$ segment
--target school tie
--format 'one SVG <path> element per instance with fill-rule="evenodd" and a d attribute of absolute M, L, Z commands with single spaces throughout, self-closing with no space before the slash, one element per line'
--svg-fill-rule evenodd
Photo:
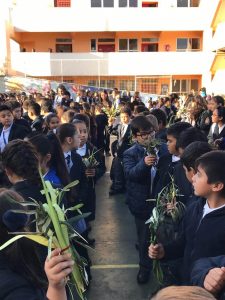
<path fill-rule="evenodd" d="M 68 154 L 65 158 L 68 170 L 70 170 L 70 167 L 71 155 Z"/>

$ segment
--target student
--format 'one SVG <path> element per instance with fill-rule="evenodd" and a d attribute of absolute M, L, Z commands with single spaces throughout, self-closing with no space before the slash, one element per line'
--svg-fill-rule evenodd
<path fill-rule="evenodd" d="M 28 128 L 23 126 L 14 124 L 13 119 L 13 115 L 10 109 L 7 105 L 0 105 L 0 147 L 1 152 L 3 151 L 8 142 L 13 140 L 16 139 L 23 139 L 30 132 Z"/>
<path fill-rule="evenodd" d="M 224 167 L 225 161 L 225 153 L 222 151 L 212 151 L 199 157 L 196 162 L 196 174 L 192 177 L 195 195 L 204 198 L 193 203 L 187 210 L 183 222 L 182 231 L 177 240 L 165 245 L 160 244 L 154 245 L 151 244 L 149 248 L 149 256 L 153 259 L 171 259 L 181 257 L 183 257 L 183 282 L 189 284 L 190 282 L 190 273 L 194 262 L 201 258 L 223 255 L 225 252 L 225 239 L 224 232 L 225 220 L 224 216 L 225 210 L 225 171 Z"/>
<path fill-rule="evenodd" d="M 78 149 L 80 142 L 80 135 L 73 124 L 65 123 L 66 124 L 61 124 L 57 130 L 57 132 L 61 145 L 62 149 L 69 173 L 71 181 L 78 180 L 78 184 L 74 187 L 76 194 L 76 204 L 81 203 L 85 206 L 80 210 L 83 212 L 89 212 L 88 202 L 87 200 L 90 196 L 88 193 L 88 188 L 87 179 L 85 173 L 85 169 L 80 155 L 76 153 L 76 149 Z M 93 245 L 96 240 L 88 238 L 87 228 L 86 224 L 86 220 L 82 223 L 82 227 L 76 228 L 83 237 L 88 241 L 89 245 Z M 91 280 L 90 267 L 90 261 L 87 250 L 83 247 L 79 247 L 78 251 L 81 256 L 85 257 L 88 263 L 86 267 L 87 275 L 88 273 L 89 280 Z"/>
<path fill-rule="evenodd" d="M 69 184 L 70 180 L 63 153 L 61 147 L 60 143 L 56 135 L 51 133 L 46 136 L 43 134 L 39 134 L 29 138 L 29 142 L 34 146 L 38 154 L 40 167 L 45 180 L 49 181 L 56 187 L 63 187 Z"/>
<path fill-rule="evenodd" d="M 28 115 L 31 120 L 32 120 L 31 127 L 32 131 L 42 132 L 43 128 L 42 127 L 43 123 L 43 119 L 41 115 L 41 108 L 39 104 L 34 102 L 30 102 L 28 108 Z"/>
<path fill-rule="evenodd" d="M 122 164 L 123 153 L 131 146 L 131 133 L 130 124 L 131 112 L 130 108 L 126 107 L 126 108 L 121 109 L 120 116 L 120 120 L 121 120 L 120 124 L 119 124 L 114 127 L 113 128 L 113 124 L 109 119 L 109 133 L 116 135 L 117 135 L 117 139 L 112 145 L 112 152 L 114 157 L 111 168 L 110 175 L 112 182 L 109 193 L 110 195 L 114 195 L 125 191 L 125 181 Z"/>
<path fill-rule="evenodd" d="M 217 107 L 213 112 L 212 117 L 212 121 L 213 123 L 210 129 L 208 137 L 209 143 L 212 144 L 218 145 L 221 150 L 224 150 L 225 148 L 224 137 L 225 139 L 225 107 Z"/>
<path fill-rule="evenodd" d="M 51 132 L 56 133 L 56 131 L 60 124 L 60 120 L 58 116 L 54 113 L 51 113 L 49 114 L 45 117 L 43 127 L 45 128 L 43 129 L 44 133 L 46 133 Z"/>
<path fill-rule="evenodd" d="M 28 132 L 31 132 L 31 129 L 28 121 L 23 118 L 22 117 L 22 107 L 20 103 L 16 101 L 8 101 L 7 104 L 9 107 L 13 115 L 14 119 L 14 124 L 21 125 L 25 127 L 26 127 Z"/>
<path fill-rule="evenodd" d="M 206 300 L 215 299 L 213 296 L 202 288 L 194 286 L 195 287 L 187 286 L 171 286 L 163 289 L 158 292 L 155 296 L 150 299 L 153 300 Z"/>
<path fill-rule="evenodd" d="M 123 153 L 123 164 L 126 183 L 126 197 L 130 212 L 134 216 L 138 239 L 139 247 L 139 262 L 140 268 L 137 277 L 137 282 L 140 284 L 147 283 L 149 278 L 152 266 L 152 262 L 147 255 L 147 240 L 149 236 L 148 227 L 145 223 L 147 219 L 148 219 L 153 207 L 152 202 L 145 201 L 151 197 L 152 172 L 152 168 L 156 161 L 156 156 L 146 153 L 146 145 L 151 139 L 155 133 L 152 125 L 145 116 L 137 116 L 130 123 L 132 134 L 136 141 L 136 143 L 130 148 Z"/>
<path fill-rule="evenodd" d="M 76 149 L 78 149 L 80 142 L 80 136 L 74 125 L 68 123 L 66 124 L 61 124 L 57 130 L 57 134 L 59 138 L 64 156 L 68 172 L 72 181 L 78 180 L 79 182 L 75 187 L 76 194 L 77 198 L 77 201 L 84 203 L 84 207 L 85 206 L 87 194 L 86 193 L 87 180 L 86 180 L 84 164 L 83 165 L 82 159 L 79 154 L 76 153 Z"/>
<path fill-rule="evenodd" d="M 49 114 L 53 113 L 52 101 L 50 99 L 46 99 L 46 98 L 40 101 L 42 102 L 40 104 L 41 108 L 41 114 L 43 117 L 44 120 Z"/>
<path fill-rule="evenodd" d="M 167 127 L 166 129 L 167 121 L 167 116 L 164 111 L 163 111 L 160 109 L 155 109 L 151 111 L 152 116 L 153 115 L 157 118 L 158 122 L 159 130 L 156 134 L 156 138 L 162 140 L 166 142 L 167 140 Z"/>
<path fill-rule="evenodd" d="M 0 299 L 15 300 L 13 299 L 40 300 L 66 300 L 65 277 L 69 275 L 72 271 L 73 262 L 69 254 L 65 254 L 59 255 L 61 250 L 59 248 L 52 251 L 50 259 L 46 259 L 45 266 L 46 276 L 44 273 L 44 269 L 38 252 L 37 251 L 37 244 L 25 238 L 19 240 L 15 243 L 10 245 L 5 249 L 0 252 L 0 275 L 1 279 L 0 284 Z M 6 212 L 17 209 L 23 211 L 25 210 L 18 201 L 24 200 L 19 195 L 8 190 L 2 190 L 0 193 L 0 243 L 1 245 L 14 236 L 8 232 L 15 231 L 21 232 L 26 231 L 25 226 L 27 222 L 27 218 L 23 218 L 20 221 L 9 218 Z"/>
<path fill-rule="evenodd" d="M 73 124 L 78 132 L 79 132 L 80 138 L 80 143 L 79 147 L 76 151 L 81 157 L 82 158 L 87 158 L 91 156 L 93 154 L 99 165 L 94 168 L 85 168 L 85 174 L 87 178 L 87 188 L 86 192 L 88 197 L 87 196 L 87 201 L 85 211 L 87 212 L 91 212 L 91 214 L 87 219 L 87 221 L 91 221 L 95 220 L 96 202 L 95 184 L 98 178 L 99 178 L 104 174 L 105 170 L 103 163 L 100 159 L 97 150 L 88 140 L 88 133 L 89 135 L 88 129 L 85 122 L 78 120 L 74 119 Z"/>
<path fill-rule="evenodd" d="M 177 141 L 179 137 L 185 129 L 186 129 L 192 126 L 189 123 L 185 122 L 177 122 L 169 127 L 167 130 L 167 145 L 169 153 L 160 157 L 157 166 L 157 170 L 154 182 L 154 197 L 156 198 L 158 193 L 171 181 L 171 177 L 169 176 L 173 176 L 175 167 L 178 163 L 180 159 L 179 156 L 179 150 L 177 145 Z M 183 173 L 183 177 L 185 177 L 184 171 Z"/>

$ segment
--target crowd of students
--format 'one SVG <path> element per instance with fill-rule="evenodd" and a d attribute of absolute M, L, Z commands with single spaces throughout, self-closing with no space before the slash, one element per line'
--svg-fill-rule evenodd
<path fill-rule="evenodd" d="M 84 222 L 73 225 L 91 246 L 96 241 L 89 237 L 96 210 L 96 200 L 95 187 L 98 180 L 106 171 L 105 158 L 112 155 L 110 175 L 112 182 L 109 192 L 110 196 L 122 193 L 126 193 L 126 203 L 133 217 L 137 231 L 137 247 L 139 255 L 139 270 L 136 281 L 140 284 L 147 283 L 151 275 L 153 259 L 162 260 L 166 265 L 168 261 L 173 261 L 171 271 L 176 279 L 176 284 L 185 285 L 196 285 L 202 287 L 216 297 L 222 297 L 225 286 L 225 273 L 223 265 L 225 252 L 224 216 L 225 202 L 225 116 L 224 99 L 220 96 L 207 96 L 204 87 L 198 95 L 191 94 L 182 100 L 175 94 L 144 104 L 137 91 L 132 97 L 127 93 L 122 95 L 115 87 L 110 94 L 106 91 L 94 92 L 80 90 L 75 100 L 71 99 L 70 94 L 61 84 L 56 93 L 38 94 L 12 93 L 0 95 L 0 126 L 1 172 L 0 185 L 3 189 L 0 193 L 0 244 L 4 243 L 9 237 L 8 231 L 18 231 L 19 227 L 3 216 L 9 208 L 17 208 L 22 198 L 26 200 L 31 198 L 44 202 L 39 171 L 40 166 L 44 180 L 48 180 L 56 187 L 65 187 L 70 181 L 79 180 L 79 184 L 69 192 L 63 200 L 64 207 L 68 207 L 83 202 L 82 213 L 90 213 Z M 37 253 L 33 246 L 20 241 L 16 247 L 12 246 L 0 253 L 0 274 L 7 273 L 7 280 L 0 283 L 0 298 L 11 300 L 19 295 L 25 299 L 36 299 L 33 292 L 38 290 L 41 299 L 57 299 L 54 293 L 61 292 L 61 300 L 66 297 L 64 278 L 71 270 L 72 263 L 69 256 L 57 257 L 59 249 L 54 251 L 51 259 L 45 262 L 45 269 L 49 283 L 47 292 L 46 278 L 40 268 L 32 267 L 34 263 L 44 266 L 38 262 L 38 257 L 43 260 L 42 253 Z M 147 200 L 156 198 L 160 191 L 171 182 L 172 177 L 180 193 L 179 199 L 186 207 L 186 212 L 180 221 L 172 227 L 173 234 L 166 238 L 162 233 L 158 238 L 159 244 L 149 246 L 150 234 L 147 223 L 155 203 Z M 27 262 L 23 253 L 20 261 L 13 259 L 18 254 L 23 252 L 26 247 L 32 248 L 37 258 Z M 85 257 L 88 263 L 86 270 L 91 281 L 90 266 L 91 262 L 87 250 L 79 247 L 80 254 Z M 156 139 L 160 140 L 160 145 L 154 149 L 154 154 L 149 152 L 147 145 Z M 13 202 L 8 200 L 8 193 L 17 200 Z M 110 144 L 110 135 L 117 136 Z M 85 158 L 89 165 L 84 163 Z"/>

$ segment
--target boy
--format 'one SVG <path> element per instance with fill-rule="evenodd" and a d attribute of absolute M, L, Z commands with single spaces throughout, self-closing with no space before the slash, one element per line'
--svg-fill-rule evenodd
<path fill-rule="evenodd" d="M 18 101 L 14 100 L 10 100 L 12 101 L 8 101 L 7 104 L 12 112 L 14 119 L 14 124 L 25 126 L 30 133 L 31 131 L 31 129 L 28 121 L 23 118 L 22 117 L 22 108 L 21 104 Z"/>
<path fill-rule="evenodd" d="M 8 143 L 8 142 L 13 140 L 16 139 L 22 139 L 29 134 L 29 129 L 23 126 L 18 125 L 13 123 L 13 115 L 10 109 L 7 105 L 0 105 L 0 151 L 2 152 L 5 147 Z"/>
<path fill-rule="evenodd" d="M 128 149 L 131 145 L 131 135 L 130 124 L 131 112 L 130 108 L 126 107 L 121 109 L 120 116 L 121 123 L 114 127 L 113 126 L 113 120 L 109 120 L 109 128 L 108 132 L 111 134 L 117 135 L 117 140 L 112 143 L 112 152 L 114 157 L 110 171 L 110 175 L 112 182 L 111 189 L 110 187 L 109 195 L 114 195 L 119 193 L 124 192 L 125 186 L 125 181 L 122 164 L 122 159 L 124 151 Z"/>
<path fill-rule="evenodd" d="M 170 176 L 173 176 L 175 167 L 178 163 L 180 159 L 179 156 L 179 150 L 177 145 L 177 141 L 179 137 L 185 130 L 186 129 L 192 127 L 189 123 L 185 122 L 177 122 L 168 128 L 167 133 L 167 145 L 169 153 L 161 157 L 157 165 L 157 171 L 156 176 L 154 182 L 154 195 L 156 199 L 157 195 L 171 180 Z"/>
<path fill-rule="evenodd" d="M 148 227 L 145 223 L 147 219 L 148 219 L 153 207 L 152 202 L 146 201 L 147 199 L 151 198 L 152 168 L 156 161 L 156 156 L 148 154 L 146 151 L 146 144 L 153 138 L 155 133 L 152 125 L 145 116 L 137 116 L 132 120 L 130 125 L 133 136 L 136 140 L 136 143 L 129 149 L 124 152 L 123 157 L 123 164 L 127 190 L 126 195 L 127 201 L 130 211 L 134 217 L 136 226 L 139 246 L 139 261 L 140 268 L 137 277 L 137 282 L 140 284 L 147 283 L 150 273 L 152 267 L 152 263 L 147 254 L 147 241 L 149 238 L 149 232 Z"/>
<path fill-rule="evenodd" d="M 31 127 L 32 131 L 42 132 L 43 119 L 41 115 L 41 108 L 39 104 L 35 102 L 30 102 L 28 108 L 28 115 L 31 120 L 32 120 Z"/>
<path fill-rule="evenodd" d="M 222 151 L 212 151 L 199 157 L 196 162 L 196 173 L 192 178 L 195 196 L 204 197 L 193 203 L 187 210 L 183 222 L 182 231 L 177 240 L 165 245 L 160 244 L 154 245 L 151 244 L 149 248 L 149 256 L 153 259 L 171 259 L 181 257 L 183 257 L 183 282 L 187 284 L 190 283 L 190 272 L 194 262 L 201 258 L 222 255 L 225 253 L 225 220 L 224 216 L 225 212 L 225 171 L 224 167 L 225 163 L 225 153 Z"/>
<path fill-rule="evenodd" d="M 156 134 L 156 138 L 157 138 L 166 142 L 167 138 L 167 127 L 166 129 L 167 121 L 167 117 L 164 111 L 160 110 L 162 109 L 153 109 L 150 114 L 154 115 L 157 119 L 159 128 L 158 132 Z"/>

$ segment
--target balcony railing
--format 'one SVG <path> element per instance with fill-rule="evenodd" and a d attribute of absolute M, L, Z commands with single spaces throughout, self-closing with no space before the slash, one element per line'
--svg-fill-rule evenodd
<path fill-rule="evenodd" d="M 196 75 L 209 71 L 215 54 L 210 52 L 150 52 L 104 53 L 42 53 L 14 52 L 11 56 L 11 66 L 13 70 L 26 75 L 35 76 L 124 76 L 147 75 L 187 75 L 191 74 Z"/>

